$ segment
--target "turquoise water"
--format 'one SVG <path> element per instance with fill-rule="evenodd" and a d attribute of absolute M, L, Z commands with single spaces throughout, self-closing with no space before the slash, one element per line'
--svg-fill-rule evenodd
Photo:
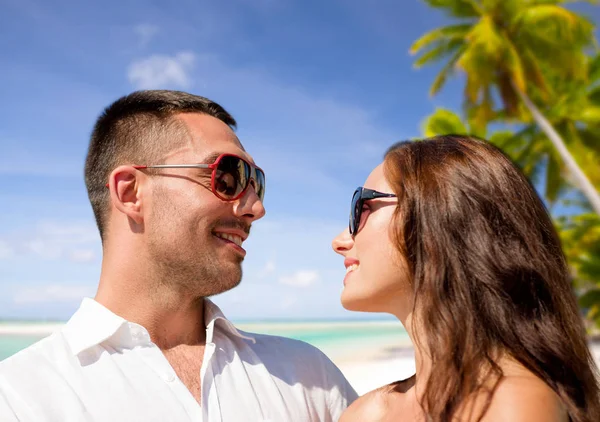
<path fill-rule="evenodd" d="M 394 321 L 376 322 L 363 322 L 359 321 L 345 322 L 324 322 L 269 322 L 251 323 L 247 322 L 236 324 L 237 327 L 245 331 L 275 335 L 293 338 L 307 342 L 319 348 L 329 355 L 339 355 L 355 353 L 359 350 L 381 346 L 405 344 L 409 338 L 399 322 Z M 0 334 L 0 361 L 6 358 L 41 339 L 46 335 L 32 335 Z"/>
<path fill-rule="evenodd" d="M 34 343 L 40 340 L 44 336 L 18 335 L 0 335 L 0 360 L 4 359 Z"/>

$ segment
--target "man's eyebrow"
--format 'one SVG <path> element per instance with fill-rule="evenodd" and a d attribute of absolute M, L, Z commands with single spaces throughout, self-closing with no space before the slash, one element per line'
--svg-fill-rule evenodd
<path fill-rule="evenodd" d="M 222 155 L 222 153 L 220 152 L 213 152 L 204 157 L 201 162 L 197 163 L 198 164 L 213 164 L 220 155 Z"/>

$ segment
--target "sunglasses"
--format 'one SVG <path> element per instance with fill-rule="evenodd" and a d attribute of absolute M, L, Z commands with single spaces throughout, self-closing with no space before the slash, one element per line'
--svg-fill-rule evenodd
<path fill-rule="evenodd" d="M 250 185 L 252 184 L 259 199 L 263 202 L 265 193 L 265 175 L 263 170 L 240 157 L 232 154 L 225 153 L 218 156 L 213 164 L 176 164 L 154 165 L 135 165 L 134 168 L 139 169 L 189 168 L 211 169 L 211 190 L 215 196 L 224 201 L 233 201 L 238 199 L 244 195 Z"/>
<path fill-rule="evenodd" d="M 384 193 L 362 187 L 358 187 L 353 194 L 349 219 L 349 231 L 351 236 L 354 237 L 358 231 L 360 227 L 361 218 L 364 202 L 370 200 L 380 198 L 386 198 L 397 197 L 397 195 L 388 193 Z"/>

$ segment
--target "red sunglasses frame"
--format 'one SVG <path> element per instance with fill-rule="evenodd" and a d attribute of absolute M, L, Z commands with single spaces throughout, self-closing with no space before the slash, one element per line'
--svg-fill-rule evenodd
<path fill-rule="evenodd" d="M 148 169 L 177 168 L 194 168 L 211 169 L 211 190 L 213 194 L 223 201 L 234 201 L 242 197 L 246 192 L 251 184 L 252 184 L 259 199 L 263 202 L 266 185 L 266 177 L 264 171 L 259 167 L 250 163 L 245 159 L 237 155 L 228 153 L 223 153 L 218 156 L 212 164 L 175 164 L 153 165 L 133 165 L 132 167 L 139 170 Z M 217 192 L 215 184 L 216 175 L 216 171 L 220 162 L 224 157 L 232 157 L 240 160 L 250 167 L 250 176 L 247 184 L 239 194 L 231 198 L 224 197 Z M 261 172 L 263 176 L 262 196 L 257 193 L 256 189 L 257 172 Z M 105 186 L 109 187 L 108 182 Z"/>

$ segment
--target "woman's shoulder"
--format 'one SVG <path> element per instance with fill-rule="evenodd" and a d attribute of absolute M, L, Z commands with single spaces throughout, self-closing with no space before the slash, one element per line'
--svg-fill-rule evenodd
<path fill-rule="evenodd" d="M 396 421 L 398 413 L 406 404 L 404 393 L 406 393 L 414 384 L 414 376 L 409 379 L 392 383 L 371 391 L 355 400 L 345 411 L 338 422 L 353 422 L 388 421 Z"/>
<path fill-rule="evenodd" d="M 542 380 L 526 369 L 519 366 L 513 366 L 505 370 L 505 375 L 500 381 L 494 392 L 490 405 L 482 420 L 484 422 L 504 421 L 508 420 L 516 422 L 538 420 L 542 420 L 551 422 L 568 421 L 568 415 L 559 396 Z"/>

